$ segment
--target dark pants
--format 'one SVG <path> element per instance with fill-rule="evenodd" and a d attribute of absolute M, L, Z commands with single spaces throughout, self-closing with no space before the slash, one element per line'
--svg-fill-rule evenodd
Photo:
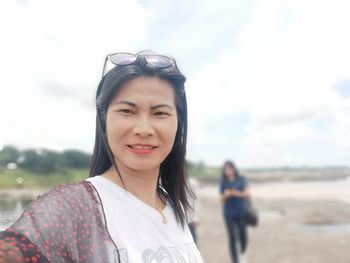
<path fill-rule="evenodd" d="M 225 216 L 225 220 L 229 238 L 229 243 L 232 261 L 234 263 L 239 263 L 239 261 L 237 247 L 236 243 L 239 241 L 240 245 L 240 249 L 241 253 L 245 253 L 248 243 L 248 239 L 246 225 L 244 218 L 238 218 L 226 215 Z"/>

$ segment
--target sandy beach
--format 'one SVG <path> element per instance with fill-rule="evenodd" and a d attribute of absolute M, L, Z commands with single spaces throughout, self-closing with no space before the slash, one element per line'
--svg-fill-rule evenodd
<path fill-rule="evenodd" d="M 345 201 L 350 199 L 350 194 L 346 187 L 340 187 L 345 184 L 332 185 L 326 182 L 323 188 L 312 184 L 285 184 L 267 184 L 251 186 L 254 197 L 254 204 L 260 214 L 260 222 L 258 228 L 249 228 L 250 245 L 246 257 L 246 263 L 346 263 L 350 263 L 350 203 Z M 213 185 L 207 185 L 200 190 L 201 216 L 201 223 L 198 229 L 199 237 L 199 246 L 205 262 L 211 263 L 218 262 L 223 263 L 230 262 L 227 237 L 221 211 L 221 205 L 217 193 L 217 187 Z"/>

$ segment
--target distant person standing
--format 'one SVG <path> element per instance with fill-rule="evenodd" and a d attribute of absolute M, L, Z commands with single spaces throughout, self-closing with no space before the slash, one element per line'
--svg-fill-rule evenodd
<path fill-rule="evenodd" d="M 245 220 L 246 208 L 246 200 L 250 195 L 250 193 L 246 179 L 238 172 L 238 170 L 232 161 L 225 161 L 222 172 L 222 178 L 220 184 L 220 191 L 223 204 L 223 212 L 228 234 L 229 238 L 229 246 L 231 254 L 232 263 L 239 263 L 239 258 L 237 248 L 238 240 L 240 244 L 240 251 L 242 254 L 246 251 L 248 243 L 247 229 Z"/>

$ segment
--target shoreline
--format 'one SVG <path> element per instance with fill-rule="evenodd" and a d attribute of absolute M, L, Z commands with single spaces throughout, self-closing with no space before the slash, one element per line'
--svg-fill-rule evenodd
<path fill-rule="evenodd" d="M 278 199 L 282 199 L 311 200 L 336 200 L 350 203 L 350 179 L 348 178 L 344 180 L 322 181 L 285 182 L 287 181 L 278 182 L 252 183 L 251 182 L 250 187 L 253 199 L 257 198 L 271 200 Z M 218 198 L 219 196 L 218 184 L 209 183 L 201 184 L 200 196 Z"/>
<path fill-rule="evenodd" d="M 51 189 L 48 188 L 12 188 L 8 189 L 0 189 L 0 198 L 5 199 L 24 200 L 31 200 L 35 199 L 38 195 L 41 195 L 45 193 Z"/>
<path fill-rule="evenodd" d="M 272 173 L 261 172 L 247 173 L 242 174 L 247 178 L 248 182 L 256 185 L 261 184 L 270 183 L 293 182 L 332 182 L 337 181 L 350 180 L 350 172 L 334 173 L 302 173 L 278 172 Z M 220 181 L 220 177 L 204 177 L 202 178 L 196 178 L 204 185 L 209 184 L 216 184 Z"/>

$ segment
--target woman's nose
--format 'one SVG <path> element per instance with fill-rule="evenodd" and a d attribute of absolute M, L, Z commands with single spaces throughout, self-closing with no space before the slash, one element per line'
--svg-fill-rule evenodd
<path fill-rule="evenodd" d="M 154 134 L 154 130 L 151 121 L 148 119 L 150 118 L 142 117 L 144 118 L 139 118 L 135 125 L 134 130 L 134 134 L 139 135 L 142 137 L 146 137 L 150 136 Z"/>

